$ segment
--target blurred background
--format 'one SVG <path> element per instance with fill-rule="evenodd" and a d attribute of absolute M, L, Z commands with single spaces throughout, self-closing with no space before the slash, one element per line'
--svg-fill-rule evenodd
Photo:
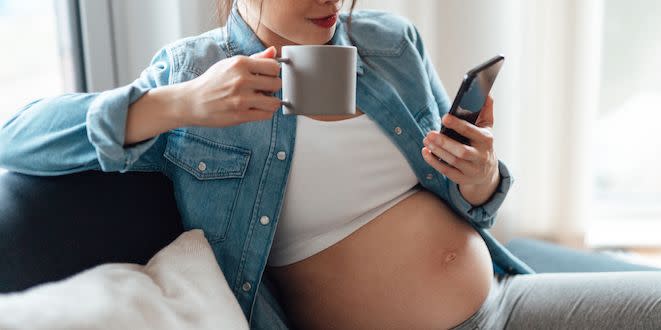
<path fill-rule="evenodd" d="M 546 239 L 572 247 L 622 252 L 645 263 L 661 264 L 661 141 L 657 129 L 661 116 L 661 2 L 654 0 L 538 0 L 534 1 L 514 0 L 358 0 L 358 8 L 385 10 L 407 17 L 417 26 L 449 95 L 453 98 L 465 72 L 499 52 L 508 58 L 494 87 L 496 152 L 514 174 L 515 182 L 492 232 L 503 242 L 522 236 Z M 0 124 L 29 101 L 66 92 L 102 91 L 126 84 L 135 79 L 160 47 L 172 41 L 218 27 L 213 0 L 0 0 L 0 42 L 4 50 L 0 55 Z"/>

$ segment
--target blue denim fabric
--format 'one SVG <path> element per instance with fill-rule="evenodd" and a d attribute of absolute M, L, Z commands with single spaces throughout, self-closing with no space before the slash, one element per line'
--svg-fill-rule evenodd
<path fill-rule="evenodd" d="M 27 174 L 50 176 L 90 170 L 113 171 L 160 171 L 172 180 L 179 209 L 186 229 L 200 228 L 204 231 L 229 284 L 247 318 L 255 328 L 274 316 L 260 314 L 275 304 L 272 296 L 260 286 L 281 208 L 294 148 L 297 118 L 277 112 L 272 119 L 223 128 L 181 127 L 134 145 L 123 147 L 128 107 L 151 89 L 194 79 L 219 60 L 237 55 L 250 55 L 266 49 L 240 15 L 235 5 L 227 25 L 200 35 L 177 41 L 162 48 L 137 80 L 129 85 L 100 93 L 70 94 L 36 101 L 23 108 L 0 129 L 0 167 Z M 483 205 L 474 208 L 461 195 L 457 185 L 426 163 L 422 157 L 423 139 L 430 130 L 440 130 L 440 117 L 449 110 L 450 101 L 425 49 L 417 29 L 404 18 L 381 11 L 361 10 L 353 14 L 352 33 L 359 52 L 357 67 L 357 106 L 377 123 L 408 160 L 422 187 L 434 193 L 474 227 L 486 241 L 497 273 L 521 274 L 534 272 L 496 241 L 487 230 L 494 224 L 495 216 L 512 183 L 507 167 L 500 161 L 501 184 L 493 197 Z M 346 26 L 347 15 L 342 14 L 330 44 L 351 45 Z M 260 222 L 263 216 L 272 220 L 265 225 Z M 275 155 L 285 151 L 286 158 L 281 160 Z M 277 306 L 270 309 L 281 313 Z"/>

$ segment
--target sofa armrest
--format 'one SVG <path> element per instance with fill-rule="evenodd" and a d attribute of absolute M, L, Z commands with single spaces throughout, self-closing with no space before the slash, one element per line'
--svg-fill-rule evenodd
<path fill-rule="evenodd" d="M 0 293 L 19 291 L 46 282 L 59 280 L 102 263 L 117 262 L 144 263 L 159 250 L 171 242 L 183 232 L 179 214 L 177 210 L 171 183 L 165 176 L 159 173 L 132 172 L 124 174 L 90 171 L 70 175 L 54 177 L 38 177 L 9 172 L 0 173 Z"/>
<path fill-rule="evenodd" d="M 505 246 L 515 255 L 531 267 L 538 273 L 579 272 L 600 272 L 623 271 L 659 271 L 659 269 L 647 266 L 629 263 L 607 255 L 602 253 L 582 251 L 561 246 L 561 245 L 539 240 L 524 238 L 515 238 L 508 242 Z"/>

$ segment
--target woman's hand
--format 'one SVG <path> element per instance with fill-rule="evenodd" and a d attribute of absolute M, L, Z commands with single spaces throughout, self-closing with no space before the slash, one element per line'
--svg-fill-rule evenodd
<path fill-rule="evenodd" d="M 282 88 L 282 82 L 279 76 L 280 66 L 274 59 L 276 52 L 275 47 L 270 47 L 264 51 L 248 57 L 239 55 L 220 61 L 209 68 L 204 74 L 186 83 L 184 96 L 186 105 L 184 114 L 186 126 L 195 126 L 218 127 L 232 126 L 252 121 L 258 121 L 271 119 L 274 113 L 281 105 L 281 100 L 269 94 Z"/>
<path fill-rule="evenodd" d="M 483 204 L 491 197 L 499 183 L 498 161 L 494 151 L 494 138 L 491 130 L 494 122 L 493 111 L 493 99 L 489 96 L 476 121 L 476 126 L 455 116 L 447 114 L 442 118 L 442 124 L 470 140 L 470 145 L 465 145 L 437 131 L 429 132 L 423 142 L 425 146 L 422 150 L 423 158 L 434 168 L 459 185 L 460 190 L 465 199 L 474 206 Z M 442 163 L 438 158 L 444 160 L 447 164 Z"/>

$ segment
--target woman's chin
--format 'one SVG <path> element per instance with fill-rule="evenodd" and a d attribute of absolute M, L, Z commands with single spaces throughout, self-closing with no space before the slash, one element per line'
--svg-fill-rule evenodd
<path fill-rule="evenodd" d="M 332 39 L 335 32 L 335 27 L 325 32 L 314 33 L 314 34 L 311 33 L 302 38 L 298 40 L 297 44 L 304 45 L 324 45 L 329 43 Z"/>

